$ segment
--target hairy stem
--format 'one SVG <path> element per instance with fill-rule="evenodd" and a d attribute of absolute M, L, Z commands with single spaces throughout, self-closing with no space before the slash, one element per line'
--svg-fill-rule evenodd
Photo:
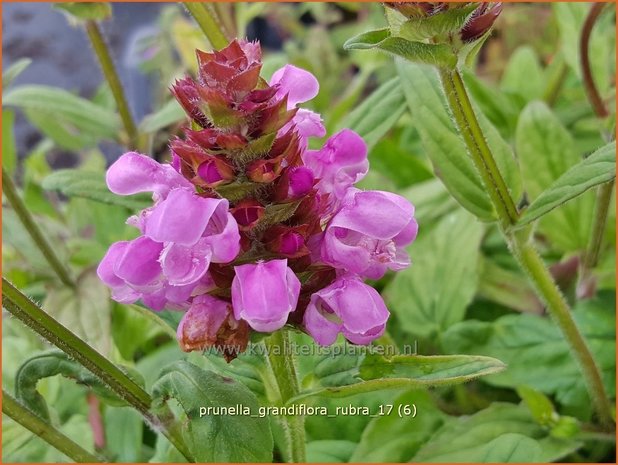
<path fill-rule="evenodd" d="M 106 43 L 96 22 L 92 20 L 86 21 L 86 30 L 96 55 L 98 59 L 103 73 L 109 85 L 115 101 L 128 138 L 129 148 L 134 150 L 137 146 L 138 140 L 138 130 L 131 114 L 129 106 L 120 80 Z"/>
<path fill-rule="evenodd" d="M 294 362 L 294 357 L 290 346 L 289 335 L 285 329 L 281 329 L 273 334 L 265 340 L 269 364 L 277 384 L 280 396 L 280 401 L 281 405 L 285 405 L 288 400 L 299 394 L 299 385 Z M 304 419 L 302 416 L 292 416 L 284 418 L 284 428 L 286 435 L 287 448 L 286 455 L 289 460 L 294 463 L 302 463 L 306 462 L 306 453 Z"/>
<path fill-rule="evenodd" d="M 173 427 L 150 412 L 150 406 L 152 402 L 151 396 L 115 365 L 72 332 L 54 319 L 39 307 L 4 278 L 2 278 L 2 306 L 15 317 L 38 334 L 63 351 L 102 380 L 112 390 L 120 397 L 140 412 L 152 427 L 162 432 L 168 439 L 188 460 L 192 459 L 180 435 Z"/>
<path fill-rule="evenodd" d="M 486 187 L 499 219 L 501 226 L 506 229 L 517 221 L 518 215 L 516 207 L 484 136 L 473 109 L 462 79 L 458 71 L 454 70 L 440 69 L 440 75 L 446 97 L 460 132 L 476 167 Z"/>
<path fill-rule="evenodd" d="M 60 261 L 53 248 L 39 227 L 32 215 L 19 195 L 16 186 L 3 166 L 2 171 L 2 190 L 9 203 L 30 236 L 62 283 L 69 287 L 74 288 L 75 284 L 71 277 L 69 269 Z"/>
<path fill-rule="evenodd" d="M 229 39 L 226 35 L 224 26 L 212 4 L 208 3 L 192 2 L 183 2 L 184 5 L 193 17 L 200 28 L 203 31 L 213 48 L 219 50 L 227 46 Z"/>
<path fill-rule="evenodd" d="M 51 425 L 30 411 L 5 391 L 3 389 L 2 394 L 2 412 L 11 418 L 16 422 L 36 435 L 77 463 L 99 463 L 104 462 L 100 458 L 84 449 Z"/>
<path fill-rule="evenodd" d="M 599 369 L 584 339 L 574 321 L 569 307 L 543 261 L 527 236 L 527 230 L 514 232 L 508 227 L 517 221 L 518 214 L 513 201 L 495 162 L 494 158 L 479 124 L 462 80 L 457 70 L 444 70 L 440 72 L 445 93 L 456 124 L 479 172 L 498 215 L 502 230 L 514 256 L 531 281 L 539 297 L 545 304 L 551 316 L 563 334 L 579 367 L 599 419 L 605 425 L 611 425 L 613 421 L 610 414 L 612 406 L 604 387 Z"/>

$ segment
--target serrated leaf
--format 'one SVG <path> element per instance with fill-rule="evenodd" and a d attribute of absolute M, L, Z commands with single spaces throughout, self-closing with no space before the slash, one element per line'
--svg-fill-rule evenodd
<path fill-rule="evenodd" d="M 384 83 L 351 112 L 346 116 L 338 126 L 338 129 L 348 128 L 354 130 L 364 139 L 370 151 L 376 144 L 397 122 L 405 110 L 406 105 L 399 78 L 395 78 Z"/>
<path fill-rule="evenodd" d="M 125 207 L 132 210 L 139 210 L 148 206 L 152 201 L 148 194 L 139 194 L 128 196 L 119 196 L 111 192 L 107 187 L 105 180 L 104 173 L 77 169 L 63 169 L 55 171 L 49 175 L 43 180 L 42 187 L 47 190 L 56 190 L 69 197 L 78 197 L 88 199 L 107 204 L 121 206 Z"/>
<path fill-rule="evenodd" d="M 180 404 L 187 417 L 180 427 L 186 442 L 194 457 L 201 462 L 270 462 L 272 458 L 273 441 L 268 418 L 253 417 L 245 415 L 216 415 L 211 413 L 200 418 L 200 407 L 234 407 L 240 404 L 249 408 L 253 414 L 257 415 L 259 405 L 256 398 L 247 387 L 230 378 L 226 378 L 211 372 L 203 370 L 196 366 L 187 362 L 177 362 L 164 370 L 161 377 L 153 387 L 153 404 L 156 408 L 170 398 L 176 399 Z"/>
<path fill-rule="evenodd" d="M 424 444 L 413 458 L 412 462 L 455 462 L 464 463 L 468 462 L 483 463 L 487 459 L 492 462 L 508 461 L 512 455 L 519 462 L 531 462 L 535 460 L 542 462 L 556 461 L 580 447 L 580 443 L 556 439 L 549 436 L 547 430 L 535 423 L 524 406 L 496 402 L 486 409 L 471 416 L 456 418 L 447 422 Z M 513 451 L 520 449 L 517 445 L 521 439 L 513 437 L 501 438 L 507 434 L 524 436 L 540 444 L 541 454 L 534 445 L 515 456 Z"/>
<path fill-rule="evenodd" d="M 3 89 L 9 86 L 33 61 L 29 58 L 23 58 L 18 60 L 6 69 L 2 74 L 2 87 Z"/>
<path fill-rule="evenodd" d="M 431 44 L 407 40 L 402 37 L 395 37 L 391 36 L 388 28 L 361 33 L 361 34 L 351 38 L 345 42 L 344 48 L 348 50 L 360 50 L 376 48 L 406 59 L 412 62 L 434 65 L 439 67 L 454 68 L 457 63 L 457 57 L 450 46 L 443 44 Z"/>
<path fill-rule="evenodd" d="M 358 394 L 386 389 L 407 388 L 422 388 L 467 382 L 478 377 L 500 372 L 506 367 L 501 361 L 494 358 L 462 355 L 434 356 L 406 355 L 395 355 L 389 359 L 374 354 L 362 355 L 346 354 L 334 357 L 329 355 L 316 365 L 311 389 L 302 392 L 287 403 L 291 404 L 298 403 L 309 397 L 317 396 L 324 397 L 346 397 Z"/>
<path fill-rule="evenodd" d="M 563 126 L 546 104 L 537 101 L 529 104 L 521 113 L 516 132 L 515 147 L 521 167 L 525 188 L 529 201 L 533 202 L 568 170 L 579 163 L 582 159 L 575 149 L 575 143 L 572 136 Z M 594 196 L 584 195 L 543 217 L 539 224 L 539 230 L 550 239 L 554 246 L 564 251 L 575 251 L 584 249 L 587 245 L 594 200 Z"/>
<path fill-rule="evenodd" d="M 24 109 L 50 114 L 50 116 L 73 126 L 78 130 L 95 137 L 106 137 L 112 139 L 116 138 L 120 130 L 120 120 L 118 115 L 91 102 L 61 89 L 39 85 L 28 85 L 11 89 L 3 95 L 2 106 L 14 106 Z"/>
<path fill-rule="evenodd" d="M 397 317 L 402 329 L 412 334 L 425 337 L 438 335 L 452 325 L 462 320 L 468 305 L 472 300 L 477 290 L 479 267 L 479 248 L 484 229 L 483 225 L 466 211 L 461 211 L 444 217 L 433 230 L 423 233 L 422 229 L 419 237 L 411 249 L 413 260 L 412 266 L 398 273 L 385 289 L 383 293 L 389 307 Z M 442 286 L 442 282 L 449 282 L 449 287 Z"/>
<path fill-rule="evenodd" d="M 102 2 L 98 3 L 68 2 L 54 4 L 54 8 L 62 11 L 70 16 L 71 18 L 83 21 L 90 20 L 104 20 L 111 16 L 112 12 L 110 3 L 106 3 Z"/>
<path fill-rule="evenodd" d="M 539 195 L 525 211 L 519 220 L 518 225 L 523 226 L 541 217 L 556 208 L 576 198 L 593 187 L 613 180 L 616 176 L 616 143 L 613 142 L 601 148 L 579 163 L 568 170 Z"/>

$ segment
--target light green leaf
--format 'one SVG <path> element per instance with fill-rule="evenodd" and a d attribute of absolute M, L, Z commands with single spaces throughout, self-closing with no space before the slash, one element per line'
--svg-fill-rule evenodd
<path fill-rule="evenodd" d="M 517 387 L 516 391 L 529 409 L 534 419 L 542 426 L 551 426 L 558 419 L 558 415 L 555 412 L 552 402 L 541 392 L 528 386 L 524 385 Z"/>
<path fill-rule="evenodd" d="M 222 377 L 212 372 L 205 371 L 187 362 L 177 362 L 164 370 L 161 377 L 153 387 L 153 396 L 155 408 L 170 398 L 176 399 L 180 404 L 187 417 L 180 425 L 183 435 L 190 450 L 199 462 L 270 462 L 272 458 L 273 441 L 268 418 L 253 417 L 245 415 L 221 415 L 211 414 L 200 417 L 200 407 L 233 407 L 241 404 L 249 408 L 253 414 L 258 415 L 258 401 L 248 388 L 230 378 Z"/>
<path fill-rule="evenodd" d="M 576 198 L 591 188 L 615 179 L 616 175 L 616 143 L 612 142 L 598 150 L 568 170 L 539 195 L 525 211 L 517 223 L 521 226 L 525 225 L 541 217 L 556 208 Z"/>
<path fill-rule="evenodd" d="M 3 95 L 3 106 L 15 106 L 20 108 L 47 114 L 51 118 L 63 121 L 64 124 L 73 126 L 76 130 L 95 137 L 104 137 L 112 139 L 116 138 L 120 130 L 120 119 L 116 114 L 80 97 L 74 95 L 64 90 L 40 85 L 28 85 L 11 89 Z"/>
<path fill-rule="evenodd" d="M 53 7 L 67 14 L 70 18 L 83 21 L 90 20 L 104 20 L 111 16 L 112 13 L 111 4 L 102 2 L 98 3 L 70 2 L 65 2 L 53 5 L 55 6 Z"/>
<path fill-rule="evenodd" d="M 448 68 L 454 68 L 457 63 L 457 57 L 450 46 L 443 44 L 431 44 L 407 40 L 402 37 L 396 37 L 390 36 L 389 28 L 362 33 L 345 41 L 344 48 L 348 50 L 360 50 L 376 48 L 406 59 L 412 62 L 423 63 Z"/>
<path fill-rule="evenodd" d="M 346 128 L 352 129 L 360 135 L 366 142 L 369 150 L 395 125 L 405 110 L 406 105 L 400 83 L 399 78 L 394 78 L 383 84 L 349 114 L 339 125 L 339 129 Z"/>
<path fill-rule="evenodd" d="M 564 338 L 554 323 L 546 317 L 525 314 L 504 316 L 493 322 L 465 321 L 450 328 L 443 336 L 443 344 L 446 350 L 474 354 L 482 354 L 496 357 L 508 364 L 508 369 L 483 381 L 495 386 L 514 388 L 524 384 L 534 388 L 548 395 L 554 395 L 557 401 L 562 404 L 590 410 L 590 403 L 581 374 L 572 357 Z M 604 292 L 599 299 L 579 302 L 574 311 L 574 318 L 584 335 L 601 370 L 609 396 L 613 396 L 615 392 L 615 375 L 616 363 L 614 354 L 616 348 L 615 329 L 615 298 L 612 292 Z"/>
<path fill-rule="evenodd" d="M 511 56 L 504 71 L 500 85 L 501 89 L 506 92 L 510 92 L 518 95 L 528 101 L 542 98 L 545 86 L 543 71 L 540 65 L 539 59 L 533 48 L 529 46 L 523 46 L 516 49 Z"/>
<path fill-rule="evenodd" d="M 581 444 L 571 441 L 560 440 L 549 436 L 547 430 L 535 423 L 525 406 L 494 402 L 490 407 L 471 416 L 456 418 L 448 422 L 433 435 L 429 441 L 424 444 L 413 458 L 412 462 L 452 462 L 467 463 L 472 462 L 481 463 L 488 459 L 493 462 L 498 462 L 512 460 L 520 462 L 529 462 L 533 461 L 546 462 L 556 461 L 580 447 Z M 530 447 L 522 451 L 520 435 L 535 441 L 540 447 L 540 454 L 539 448 L 532 446 L 532 442 L 524 442 Z M 508 433 L 508 438 L 501 438 Z"/>
<path fill-rule="evenodd" d="M 62 119 L 55 119 L 50 111 L 40 111 L 39 109 L 25 108 L 24 111 L 28 120 L 46 136 L 50 138 L 59 147 L 70 151 L 77 152 L 83 149 L 96 146 L 98 142 L 97 138 L 85 132 L 81 132 L 72 124 Z"/>
<path fill-rule="evenodd" d="M 456 8 L 450 8 L 430 16 L 415 18 L 411 18 L 401 24 L 396 34 L 410 40 L 423 40 L 430 39 L 437 36 L 442 36 L 449 34 L 457 33 L 463 28 L 471 14 L 478 6 L 474 4 Z"/>
<path fill-rule="evenodd" d="M 467 306 L 472 300 L 477 290 L 479 267 L 479 248 L 484 229 L 483 225 L 467 212 L 462 210 L 442 218 L 433 230 L 428 232 L 421 229 L 419 237 L 410 250 L 413 265 L 398 273 L 384 291 L 385 299 L 389 307 L 397 317 L 402 329 L 412 334 L 426 337 L 438 334 L 463 319 Z M 443 282 L 449 282 L 448 286 L 442 286 Z"/>
<path fill-rule="evenodd" d="M 520 115 L 516 133 L 516 150 L 521 166 L 525 187 L 529 200 L 533 202 L 566 172 L 581 161 L 580 155 L 576 152 L 573 138 L 547 106 L 541 102 L 531 102 Z M 544 217 L 539 224 L 539 230 L 551 240 L 555 246 L 565 251 L 574 251 L 584 249 L 587 245 L 594 198 L 586 195 L 560 208 Z M 546 202 L 541 199 L 541 205 Z"/>
<path fill-rule="evenodd" d="M 140 124 L 140 132 L 149 133 L 153 133 L 172 124 L 182 121 L 186 118 L 186 114 L 178 102 L 174 98 L 166 103 L 157 111 L 144 117 L 144 118 Z"/>
<path fill-rule="evenodd" d="M 2 167 L 11 175 L 13 174 L 16 167 L 17 157 L 14 135 L 14 127 L 15 113 L 10 110 L 4 110 L 2 113 Z"/>
<path fill-rule="evenodd" d="M 104 415 L 105 436 L 107 448 L 111 454 L 114 462 L 129 463 L 137 463 L 142 461 L 141 454 L 144 425 L 141 415 L 134 409 L 127 407 L 106 407 Z"/>
<path fill-rule="evenodd" d="M 2 89 L 7 88 L 33 61 L 29 58 L 23 58 L 18 60 L 6 69 L 2 74 Z"/>
<path fill-rule="evenodd" d="M 353 463 L 358 462 L 389 463 L 401 463 L 410 462 L 418 450 L 443 423 L 446 417 L 435 405 L 427 391 L 412 390 L 403 394 L 387 405 L 392 405 L 391 414 L 375 417 L 364 430 L 360 441 L 349 461 Z M 414 403 L 418 414 L 413 418 L 406 415 L 402 418 L 397 415 L 401 406 L 411 406 Z"/>
<path fill-rule="evenodd" d="M 145 194 L 139 194 L 128 196 L 119 196 L 111 192 L 107 187 L 105 180 L 104 173 L 98 172 L 75 169 L 64 169 L 55 171 L 44 179 L 42 185 L 45 190 L 57 190 L 69 197 L 77 197 L 84 198 L 107 204 L 121 206 L 125 207 L 132 210 L 139 210 L 144 208 L 152 202 L 149 195 Z"/>
<path fill-rule="evenodd" d="M 409 355 L 396 355 L 388 359 L 382 356 L 373 354 L 362 356 L 347 354 L 338 356 L 327 356 L 316 365 L 313 377 L 309 383 L 311 387 L 287 402 L 292 405 L 310 397 L 316 396 L 327 397 L 345 397 L 378 390 L 402 388 L 424 388 L 432 386 L 447 385 L 470 381 L 478 377 L 500 372 L 506 367 L 500 360 L 487 357 L 472 357 L 465 355 L 431 356 Z"/>
<path fill-rule="evenodd" d="M 107 355 L 111 348 L 111 303 L 108 289 L 100 280 L 94 270 L 87 270 L 78 277 L 75 289 L 61 287 L 50 290 L 45 299 L 42 306 L 50 315 L 87 342 L 103 355 Z"/>

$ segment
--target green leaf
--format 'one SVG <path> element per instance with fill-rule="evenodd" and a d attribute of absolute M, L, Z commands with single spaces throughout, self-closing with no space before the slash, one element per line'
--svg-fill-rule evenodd
<path fill-rule="evenodd" d="M 174 398 L 179 402 L 187 417 L 181 424 L 182 433 L 190 450 L 199 462 L 270 462 L 272 458 L 273 441 L 268 418 L 258 418 L 258 401 L 249 389 L 236 381 L 201 369 L 187 362 L 177 362 L 164 370 L 161 377 L 153 387 L 154 408 L 165 403 L 167 399 Z M 256 417 L 244 415 L 219 415 L 211 413 L 200 417 L 200 408 L 215 407 L 234 407 L 240 404 L 247 407 Z"/>
<path fill-rule="evenodd" d="M 350 458 L 356 446 L 356 443 L 346 440 L 319 440 L 315 441 L 312 441 L 307 444 L 307 463 L 346 463 L 350 461 Z"/>
<path fill-rule="evenodd" d="M 410 249 L 413 265 L 398 273 L 384 291 L 385 299 L 389 307 L 397 317 L 402 329 L 412 334 L 420 336 L 434 336 L 447 329 L 464 318 L 466 309 L 476 293 L 479 273 L 479 248 L 484 229 L 483 225 L 467 212 L 461 210 L 443 218 L 432 231 L 421 232 L 418 239 Z M 443 282 L 448 282 L 449 286 L 443 287 Z"/>
<path fill-rule="evenodd" d="M 100 3 L 65 2 L 64 2 L 53 5 L 53 7 L 67 14 L 70 18 L 83 21 L 90 20 L 104 20 L 111 16 L 112 13 L 111 4 L 102 2 Z"/>
<path fill-rule="evenodd" d="M 14 127 L 15 113 L 10 110 L 4 110 L 2 113 L 2 167 L 11 175 L 14 173 L 17 162 L 17 156 L 14 135 Z"/>
<path fill-rule="evenodd" d="M 95 137 L 116 138 L 120 130 L 120 118 L 113 112 L 105 109 L 89 101 L 63 90 L 46 86 L 36 85 L 28 85 L 11 89 L 3 95 L 3 106 L 13 106 L 45 114 L 49 117 L 75 128 L 75 130 Z"/>
<path fill-rule="evenodd" d="M 422 42 L 410 41 L 402 37 L 396 37 L 390 36 L 389 29 L 387 28 L 362 33 L 356 36 L 351 38 L 345 42 L 344 48 L 348 50 L 360 50 L 376 48 L 404 58 L 409 61 L 448 68 L 454 68 L 457 63 L 457 57 L 450 46 L 443 44 L 430 44 Z"/>
<path fill-rule="evenodd" d="M 128 196 L 119 196 L 109 191 L 106 184 L 104 173 L 75 169 L 62 169 L 53 172 L 45 178 L 42 184 L 43 188 L 47 190 L 57 190 L 69 197 L 79 197 L 107 204 L 121 206 L 125 207 L 131 210 L 139 210 L 144 208 L 152 202 L 148 194 L 139 194 Z"/>
<path fill-rule="evenodd" d="M 482 182 L 446 109 L 446 103 L 435 71 L 429 67 L 406 63 L 402 60 L 397 60 L 397 67 L 406 99 L 415 126 L 420 134 L 423 146 L 433 165 L 436 174 L 459 203 L 476 216 L 486 221 L 493 221 L 495 217 L 489 198 L 483 187 Z"/>
<path fill-rule="evenodd" d="M 15 383 L 15 394 L 18 399 L 31 410 L 47 421 L 50 419 L 48 408 L 45 400 L 37 390 L 37 384 L 43 379 L 58 375 L 74 380 L 78 383 L 87 385 L 103 398 L 117 405 L 121 405 L 125 402 L 112 393 L 101 380 L 84 367 L 73 360 L 62 351 L 54 350 L 32 357 L 23 363 L 16 374 Z"/>
<path fill-rule="evenodd" d="M 471 462 L 482 463 L 488 460 L 492 462 L 512 461 L 523 462 L 551 462 L 559 459 L 579 448 L 581 444 L 575 442 L 556 439 L 549 436 L 547 430 L 535 423 L 525 407 L 496 402 L 486 409 L 471 416 L 456 418 L 447 422 L 424 444 L 413 458 L 412 462 L 457 462 L 462 463 Z M 537 443 L 538 447 L 532 446 L 533 442 L 526 441 L 521 445 L 522 439 L 518 436 L 524 436 Z M 523 444 L 530 448 L 524 449 Z M 507 438 L 502 437 L 508 434 Z"/>
<path fill-rule="evenodd" d="M 83 149 L 96 146 L 98 142 L 97 138 L 89 134 L 81 132 L 72 124 L 62 119 L 55 119 L 50 112 L 30 108 L 26 108 L 24 112 L 29 121 L 45 135 L 61 148 L 71 151 L 77 152 Z"/>
<path fill-rule="evenodd" d="M 3 89 L 9 86 L 33 61 L 29 58 L 22 58 L 13 63 L 8 69 L 2 73 L 2 87 Z"/>
<path fill-rule="evenodd" d="M 129 463 L 137 463 L 143 460 L 141 454 L 144 425 L 141 415 L 133 409 L 128 407 L 106 407 L 104 415 L 105 436 L 106 442 L 106 448 L 111 455 L 114 462 Z"/>
<path fill-rule="evenodd" d="M 554 323 L 546 317 L 525 314 L 504 316 L 493 322 L 465 321 L 450 328 L 443 336 L 443 345 L 447 351 L 459 351 L 472 354 L 481 354 L 497 357 L 508 365 L 508 370 L 482 381 L 495 386 L 514 388 L 524 384 L 554 397 L 561 404 L 580 408 L 585 412 L 590 410 L 589 398 L 579 370 L 572 357 L 564 338 Z M 578 302 L 573 312 L 574 318 L 585 337 L 601 370 L 609 396 L 613 396 L 615 392 L 615 351 L 616 347 L 615 330 L 615 298 L 612 292 L 604 292 L 599 299 Z"/>
<path fill-rule="evenodd" d="M 364 430 L 360 441 L 349 461 L 351 462 L 398 463 L 410 462 L 418 450 L 444 422 L 446 417 L 435 405 L 427 391 L 413 390 L 404 393 L 385 406 L 385 413 L 392 404 L 390 413 L 372 419 L 368 426 Z M 414 403 L 418 414 L 413 418 L 409 416 L 399 417 L 398 414 L 400 407 L 411 406 Z"/>
<path fill-rule="evenodd" d="M 287 403 L 294 404 L 311 396 L 332 397 L 345 397 L 378 390 L 401 388 L 422 388 L 466 382 L 478 377 L 500 372 L 506 367 L 500 360 L 487 357 L 473 357 L 465 355 L 433 356 L 407 355 L 396 355 L 388 359 L 380 355 L 370 354 L 363 356 L 346 354 L 337 356 L 328 356 L 316 365 L 313 377 L 310 382 L 310 389 L 302 392 Z"/>
<path fill-rule="evenodd" d="M 545 86 L 543 71 L 540 65 L 538 56 L 532 47 L 528 46 L 523 46 L 516 49 L 511 56 L 504 71 L 500 85 L 503 91 L 512 93 L 520 96 L 527 101 L 538 99 L 542 97 Z"/>
<path fill-rule="evenodd" d="M 516 132 L 515 147 L 521 166 L 525 189 L 530 201 L 534 203 L 543 192 L 548 189 L 568 170 L 580 162 L 581 158 L 575 150 L 575 144 L 573 138 L 547 106 L 541 102 L 532 102 L 521 113 Z M 583 196 L 575 201 L 567 204 L 544 217 L 539 224 L 539 231 L 545 235 L 560 249 L 566 251 L 583 250 L 587 245 L 594 198 L 589 196 Z M 541 205 L 546 201 L 542 200 Z"/>
<path fill-rule="evenodd" d="M 396 34 L 410 40 L 424 40 L 444 35 L 458 33 L 465 25 L 471 14 L 478 6 L 474 4 L 471 5 L 448 9 L 433 15 L 419 18 L 411 18 L 401 24 Z"/>
<path fill-rule="evenodd" d="M 366 142 L 370 151 L 378 142 L 397 122 L 405 110 L 406 105 L 401 87 L 399 78 L 394 78 L 383 84 L 351 112 L 347 115 L 338 127 L 339 129 L 346 128 L 352 129 L 360 135 Z"/>
<path fill-rule="evenodd" d="M 186 119 L 186 114 L 178 102 L 174 98 L 166 103 L 157 111 L 144 117 L 144 118 L 140 124 L 140 132 L 147 133 L 152 133 L 171 125 L 177 123 Z"/>
<path fill-rule="evenodd" d="M 568 170 L 539 195 L 525 211 L 517 223 L 521 226 L 525 225 L 541 217 L 556 208 L 576 198 L 593 187 L 613 180 L 616 176 L 616 143 L 612 142 L 598 150 Z"/>
<path fill-rule="evenodd" d="M 94 270 L 87 270 L 78 277 L 75 289 L 60 287 L 52 289 L 47 294 L 42 306 L 50 315 L 85 341 L 100 353 L 104 355 L 108 354 L 111 348 L 111 302 L 109 298 L 109 290 L 100 280 Z"/>
<path fill-rule="evenodd" d="M 517 387 L 516 391 L 529 409 L 536 422 L 542 426 L 550 426 L 556 422 L 558 416 L 555 412 L 552 402 L 541 392 L 528 386 L 524 385 Z"/>

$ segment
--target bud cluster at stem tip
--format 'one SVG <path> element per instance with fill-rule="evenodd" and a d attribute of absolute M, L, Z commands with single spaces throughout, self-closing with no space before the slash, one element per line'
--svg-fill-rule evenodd
<path fill-rule="evenodd" d="M 188 351 L 216 347 L 230 360 L 246 348 L 251 330 L 270 333 L 288 324 L 301 328 L 322 345 L 332 344 L 340 333 L 352 343 L 366 344 L 383 334 L 389 313 L 379 294 L 362 279 L 379 279 L 389 270 L 401 270 L 410 264 L 405 247 L 415 239 L 417 230 L 413 207 L 405 198 L 388 192 L 360 190 L 354 186 L 368 171 L 367 148 L 361 137 L 347 128 L 329 138 L 320 150 L 308 150 L 308 138 L 326 136 L 320 115 L 298 106 L 316 96 L 320 87 L 313 74 L 289 64 L 275 72 L 268 83 L 261 76 L 261 50 L 258 43 L 236 39 L 221 51 L 197 52 L 199 71 L 197 79 L 187 78 L 177 81 L 171 90 L 191 120 L 182 137 L 170 141 L 171 163 L 163 164 L 136 152 L 125 153 L 109 168 L 106 178 L 109 189 L 120 196 L 152 191 L 154 204 L 126 221 L 140 231 L 137 239 L 113 243 L 97 269 L 100 279 L 111 288 L 114 300 L 130 304 L 139 300 L 154 310 L 171 309 L 185 312 L 177 333 L 182 349 Z"/>

